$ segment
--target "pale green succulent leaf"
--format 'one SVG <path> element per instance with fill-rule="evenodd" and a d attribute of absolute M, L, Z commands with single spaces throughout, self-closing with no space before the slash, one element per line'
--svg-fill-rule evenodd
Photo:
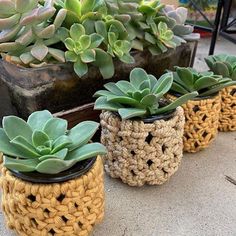
<path fill-rule="evenodd" d="M 2 122 L 3 128 L 4 129 L 6 134 L 10 140 L 11 140 L 17 137 L 17 136 L 21 136 L 27 140 L 31 140 L 32 134 L 32 130 L 30 126 L 22 119 L 14 116 L 6 116 L 8 117 L 4 117 Z"/>
<path fill-rule="evenodd" d="M 77 24 L 73 24 L 70 29 L 70 34 L 71 38 L 75 41 L 79 41 L 81 36 L 85 35 L 85 29 L 83 25 L 81 24 L 75 23 Z"/>
<path fill-rule="evenodd" d="M 144 80 L 148 80 L 148 75 L 145 70 L 144 70 L 141 68 L 135 68 L 135 69 L 131 71 L 130 76 L 130 81 L 133 86 L 137 89 L 139 89 L 140 85 L 142 84 Z"/>
<path fill-rule="evenodd" d="M 80 58 L 77 58 L 77 60 L 74 64 L 74 70 L 77 75 L 81 78 L 82 77 L 88 72 L 88 68 L 87 64 L 82 62 Z"/>
<path fill-rule="evenodd" d="M 59 151 L 52 154 L 50 154 L 39 157 L 39 161 L 41 162 L 48 159 L 57 158 L 63 160 L 64 160 L 68 153 L 68 150 L 69 149 L 65 148 L 60 150 Z"/>
<path fill-rule="evenodd" d="M 123 80 L 121 80 L 117 82 L 116 85 L 124 94 L 126 94 L 130 91 L 134 91 L 133 92 L 136 90 L 134 86 L 132 86 L 132 84 L 127 81 Z"/>
<path fill-rule="evenodd" d="M 122 119 L 129 119 L 135 117 L 141 117 L 145 115 L 146 115 L 147 112 L 146 109 L 130 108 L 120 108 L 118 111 L 118 112 Z"/>
<path fill-rule="evenodd" d="M 17 149 L 26 155 L 26 157 L 36 158 L 40 156 L 37 152 L 34 147 L 30 142 L 31 142 L 31 140 L 29 141 L 25 138 L 21 136 L 18 136 L 16 137 L 9 142 L 14 145 Z"/>
<path fill-rule="evenodd" d="M 65 51 L 65 57 L 67 62 L 76 62 L 78 60 L 78 56 L 75 52 L 71 51 L 67 51 L 66 53 Z"/>
<path fill-rule="evenodd" d="M 94 49 L 88 49 L 84 51 L 81 55 L 81 61 L 84 63 L 90 63 L 95 61 L 96 57 L 96 53 Z"/>
<path fill-rule="evenodd" d="M 3 163 L 4 166 L 9 169 L 14 171 L 25 172 L 31 172 L 35 171 L 37 164 L 38 166 L 39 161 L 36 159 L 27 159 L 25 160 L 13 158 L 6 156 L 4 156 Z"/>
<path fill-rule="evenodd" d="M 193 88 L 194 80 L 193 75 L 189 69 L 187 68 L 182 68 L 178 67 L 177 66 L 176 71 L 179 76 L 179 77 L 187 87 L 192 88 Z"/>
<path fill-rule="evenodd" d="M 40 42 L 39 42 L 35 44 L 33 48 L 32 46 L 31 53 L 37 60 L 41 61 L 47 56 L 48 52 L 48 47 L 42 43 Z"/>
<path fill-rule="evenodd" d="M 92 34 L 91 35 L 91 43 L 90 48 L 96 48 L 100 46 L 104 39 L 105 38 L 100 35 L 95 33 L 94 33 Z"/>
<path fill-rule="evenodd" d="M 101 110 L 114 111 L 118 111 L 118 109 L 124 107 L 121 104 L 112 102 L 108 102 L 106 97 L 104 96 L 102 96 L 98 98 L 95 103 L 94 108 L 96 110 Z"/>
<path fill-rule="evenodd" d="M 65 55 L 64 51 L 57 49 L 53 48 L 49 48 L 49 49 L 48 51 L 51 56 L 59 62 L 64 63 L 65 63 Z"/>
<path fill-rule="evenodd" d="M 217 84 L 218 82 L 218 80 L 214 78 L 206 76 L 204 76 L 200 78 L 196 81 L 195 80 L 194 87 L 196 90 L 197 91 L 202 90 L 200 89 L 204 89 Z"/>
<path fill-rule="evenodd" d="M 69 150 L 71 151 L 84 145 L 89 142 L 99 128 L 99 123 L 92 121 L 85 121 L 80 123 L 74 127 L 69 131 L 68 136 L 72 141 L 72 144 L 69 145 Z"/>
<path fill-rule="evenodd" d="M 63 135 L 59 137 L 52 143 L 52 148 L 53 148 L 51 152 L 53 154 L 67 147 L 68 148 L 73 142 L 71 138 L 66 135 Z"/>
<path fill-rule="evenodd" d="M 65 0 L 65 8 L 70 11 L 73 12 L 77 15 L 79 16 L 77 17 L 81 16 L 81 2 L 77 0 Z"/>
<path fill-rule="evenodd" d="M 59 118 L 53 118 L 49 120 L 45 123 L 44 129 L 43 127 L 43 132 L 45 132 L 48 136 L 50 139 L 54 140 L 63 135 L 65 135 L 65 134 L 67 130 L 67 126 L 68 124 L 66 120 Z"/>
<path fill-rule="evenodd" d="M 72 151 L 67 155 L 66 160 L 73 160 L 80 161 L 94 157 L 95 157 L 99 155 L 104 155 L 107 153 L 106 149 L 102 144 L 98 143 L 89 143 L 91 144 L 87 144 L 79 148 Z"/>
<path fill-rule="evenodd" d="M 48 121 L 53 118 L 52 114 L 48 111 L 47 110 L 43 110 L 41 111 L 37 111 L 31 114 L 28 118 L 27 122 L 29 126 L 30 126 L 33 131 L 36 130 L 42 131 L 44 127 L 44 124 Z"/>
<path fill-rule="evenodd" d="M 48 140 L 49 142 L 49 138 L 48 135 L 44 132 L 39 130 L 35 130 L 32 135 L 32 142 L 34 146 L 34 147 L 43 146 Z"/>
<path fill-rule="evenodd" d="M 19 20 L 21 16 L 21 14 L 17 13 L 19 14 L 16 14 L 6 18 L 1 18 L 0 21 L 0 30 L 9 29 L 16 25 Z"/>
<path fill-rule="evenodd" d="M 172 73 L 165 73 L 165 74 L 161 76 L 159 80 L 157 82 L 155 86 L 153 87 L 152 92 L 156 94 L 157 93 L 161 93 L 166 94 L 170 89 L 172 85 L 173 81 L 173 77 Z"/>
<path fill-rule="evenodd" d="M 72 38 L 68 38 L 64 40 L 66 41 L 64 42 L 67 49 L 71 51 L 73 51 L 75 47 L 76 47 L 75 42 Z"/>

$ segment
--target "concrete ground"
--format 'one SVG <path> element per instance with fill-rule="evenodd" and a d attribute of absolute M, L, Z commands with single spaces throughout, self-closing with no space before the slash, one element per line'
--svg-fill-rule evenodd
<path fill-rule="evenodd" d="M 117 180 L 112 179 L 107 176 L 105 180 L 106 192 L 106 213 L 104 222 L 96 227 L 93 236 L 236 236 L 236 186 L 225 179 L 226 175 L 236 179 L 236 132 L 229 133 L 220 133 L 211 147 L 196 154 L 185 154 L 181 165 L 178 172 L 165 184 L 161 186 L 147 186 L 140 188 L 130 187 Z M 207 55 L 209 47 L 209 39 L 203 39 L 200 43 L 196 59 L 195 67 L 205 71 L 206 67 L 202 60 Z M 236 56 L 236 46 L 230 42 L 220 39 L 217 44 L 216 53 L 234 53 Z M 0 236 L 14 236 L 14 233 L 5 228 L 5 223 L 0 212 Z"/>

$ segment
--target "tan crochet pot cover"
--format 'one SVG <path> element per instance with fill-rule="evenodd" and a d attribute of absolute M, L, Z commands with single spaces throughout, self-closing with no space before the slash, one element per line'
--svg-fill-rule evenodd
<path fill-rule="evenodd" d="M 160 120 L 150 124 L 145 123 L 142 121 L 126 120 L 122 121 L 119 117 L 110 112 L 104 112 L 100 115 L 102 128 L 101 141 L 108 149 L 108 153 L 105 157 L 105 169 L 110 176 L 114 178 L 120 178 L 125 183 L 131 186 L 141 186 L 145 184 L 154 185 L 160 185 L 167 181 L 177 170 L 180 164 L 182 157 L 182 152 L 183 146 L 182 142 L 184 122 L 183 108 L 179 107 L 176 111 L 175 116 L 168 121 Z"/>
<path fill-rule="evenodd" d="M 220 119 L 219 128 L 220 131 L 236 131 L 236 86 L 232 86 L 222 90 L 221 95 L 222 100 L 221 107 Z"/>
<path fill-rule="evenodd" d="M 2 206 L 8 227 L 15 230 L 20 236 L 76 236 L 74 235 L 84 236 L 89 235 L 94 225 L 102 220 L 104 215 L 104 193 L 103 170 L 102 158 L 98 157 L 94 165 L 86 174 L 79 178 L 65 182 L 56 184 L 37 184 L 26 182 L 12 176 L 6 168 L 2 168 L 1 184 L 2 190 Z"/>
<path fill-rule="evenodd" d="M 189 101 L 185 104 L 181 106 L 184 108 L 185 117 L 184 136 L 183 141 L 184 139 L 184 151 L 194 153 L 206 148 L 212 143 L 216 136 L 218 132 L 219 121 L 219 117 L 221 105 L 221 99 L 220 95 L 208 99 L 196 100 Z M 176 98 L 168 94 L 169 98 L 174 99 Z"/>

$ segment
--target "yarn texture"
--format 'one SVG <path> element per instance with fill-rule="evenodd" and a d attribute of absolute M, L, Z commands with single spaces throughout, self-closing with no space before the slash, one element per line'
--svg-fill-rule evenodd
<path fill-rule="evenodd" d="M 15 230 L 20 236 L 76 236 L 88 236 L 94 225 L 102 221 L 104 214 L 104 193 L 103 170 L 103 164 L 101 159 L 99 156 L 92 168 L 85 174 L 78 178 L 61 183 L 49 184 L 37 184 L 24 181 L 15 177 L 4 167 L 2 167 L 2 175 L 0 179 L 0 183 L 2 188 L 2 207 L 8 227 Z"/>
<path fill-rule="evenodd" d="M 131 186 L 141 186 L 145 184 L 152 185 L 160 185 L 166 182 L 177 170 L 181 162 L 183 146 L 182 140 L 184 125 L 184 115 L 182 107 L 178 107 L 173 117 L 167 121 L 163 120 L 157 120 L 150 124 L 137 120 L 122 120 L 115 114 L 104 110 L 100 116 L 102 129 L 101 138 L 101 142 L 108 148 L 108 153 L 105 157 L 105 170 L 112 178 L 120 178 L 125 183 Z"/>
<path fill-rule="evenodd" d="M 221 91 L 221 98 L 222 100 L 221 104 L 221 108 L 219 124 L 219 130 L 222 131 L 236 131 L 236 86 L 231 86 L 226 88 Z"/>
<path fill-rule="evenodd" d="M 182 106 L 184 110 L 185 118 L 184 135 L 183 139 L 184 147 L 184 151 L 194 153 L 204 149 L 210 146 L 210 145 L 216 137 L 218 131 L 220 110 L 221 108 L 221 99 L 220 94 L 216 96 L 211 98 L 199 100 L 192 100 L 183 105 Z M 173 100 L 177 98 L 171 95 L 167 97 Z"/>

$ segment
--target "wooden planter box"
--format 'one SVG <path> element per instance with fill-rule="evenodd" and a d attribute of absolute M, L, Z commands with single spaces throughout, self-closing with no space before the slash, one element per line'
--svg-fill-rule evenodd
<path fill-rule="evenodd" d="M 193 41 L 182 45 L 164 54 L 157 56 L 152 56 L 149 52 L 145 51 L 141 52 L 135 50 L 133 53 L 136 63 L 130 65 L 115 61 L 115 66 L 116 72 L 113 78 L 109 80 L 104 80 L 96 67 L 91 67 L 88 74 L 81 78 L 78 77 L 74 72 L 71 64 L 62 64 L 50 65 L 40 68 L 26 68 L 18 67 L 5 61 L 0 61 L 0 75 L 1 79 L 8 88 L 10 92 L 12 105 L 15 106 L 19 116 L 26 119 L 33 111 L 47 109 L 53 113 L 73 108 L 85 104 L 93 102 L 92 96 L 97 90 L 102 88 L 104 83 L 111 81 L 115 81 L 128 79 L 130 71 L 135 67 L 142 67 L 149 73 L 153 74 L 158 77 L 167 69 L 173 69 L 174 66 L 191 66 L 195 56 L 197 41 Z"/>

